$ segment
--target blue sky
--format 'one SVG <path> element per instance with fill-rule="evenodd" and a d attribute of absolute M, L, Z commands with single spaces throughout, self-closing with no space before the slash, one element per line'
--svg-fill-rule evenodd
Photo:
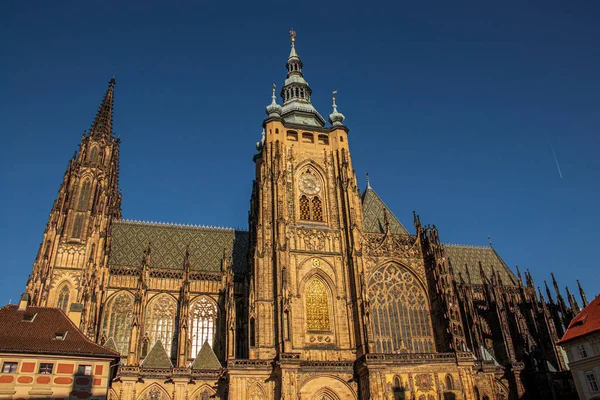
<path fill-rule="evenodd" d="M 297 46 L 317 109 L 324 115 L 331 113 L 331 91 L 337 88 L 339 109 L 346 116 L 354 165 L 361 187 L 365 187 L 365 173 L 369 171 L 372 186 L 407 227 L 412 230 L 412 210 L 418 211 L 423 222 L 437 225 L 443 242 L 485 245 L 490 234 L 497 250 L 511 267 L 530 268 L 538 286 L 554 271 L 562 288 L 581 279 L 589 298 L 600 291 L 598 248 L 600 160 L 598 153 L 600 129 L 600 6 L 598 2 L 521 1 L 493 2 L 164 2 L 31 2 L 3 2 L 0 12 L 0 43 L 2 50 L 0 105 L 2 205 L 0 231 L 1 264 L 0 303 L 14 302 L 22 292 L 66 166 L 83 133 L 90 126 L 110 78 L 116 75 L 114 132 L 122 139 L 120 184 L 123 190 L 123 214 L 125 218 L 184 223 L 246 227 L 254 165 L 252 161 L 272 83 L 283 84 L 291 27 L 298 31 Z M 553 154 L 560 165 L 562 180 Z"/>

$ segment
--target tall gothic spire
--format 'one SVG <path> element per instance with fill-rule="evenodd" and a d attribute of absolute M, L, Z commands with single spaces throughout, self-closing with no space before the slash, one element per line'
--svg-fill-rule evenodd
<path fill-rule="evenodd" d="M 283 100 L 282 118 L 287 122 L 305 125 L 318 126 L 323 127 L 325 124 L 325 120 L 316 110 L 310 102 L 310 97 L 312 92 L 307 81 L 305 80 L 302 72 L 303 64 L 295 49 L 296 32 L 291 29 L 291 50 L 286 64 L 287 70 L 287 77 L 283 86 L 280 94 Z"/>
<path fill-rule="evenodd" d="M 90 130 L 90 136 L 99 137 L 109 137 L 112 133 L 113 106 L 114 98 L 114 86 L 116 82 L 113 76 L 109 82 L 109 86 L 94 120 L 94 121 Z"/>

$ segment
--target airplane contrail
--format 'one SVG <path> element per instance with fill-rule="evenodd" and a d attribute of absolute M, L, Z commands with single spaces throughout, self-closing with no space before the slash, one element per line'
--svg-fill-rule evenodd
<path fill-rule="evenodd" d="M 563 179 L 563 178 L 560 166 L 558 161 L 557 158 L 554 148 L 552 146 L 552 150 L 555 161 L 560 178 Z"/>

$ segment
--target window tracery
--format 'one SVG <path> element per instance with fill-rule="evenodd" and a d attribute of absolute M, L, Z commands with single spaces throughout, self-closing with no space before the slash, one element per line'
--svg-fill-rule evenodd
<path fill-rule="evenodd" d="M 215 303 L 205 297 L 202 297 L 191 306 L 189 314 L 190 316 L 190 334 L 191 348 L 190 357 L 195 358 L 199 352 L 205 341 L 212 347 L 214 341 L 217 312 L 217 308 Z"/>
<path fill-rule="evenodd" d="M 171 354 L 171 349 L 175 328 L 177 305 L 173 298 L 165 294 L 161 294 L 151 301 L 148 307 L 146 318 L 146 332 L 152 344 L 159 340 L 164 346 L 167 354 Z"/>
<path fill-rule="evenodd" d="M 70 289 L 68 284 L 65 284 L 61 289 L 59 292 L 57 303 L 57 308 L 63 309 L 61 310 L 66 313 L 68 312 L 69 299 Z"/>
<path fill-rule="evenodd" d="M 107 337 L 112 337 L 115 343 L 117 350 L 123 355 L 127 355 L 129 344 L 133 311 L 133 300 L 132 296 L 125 292 L 121 292 L 110 300 L 105 312 L 104 319 L 103 330 Z"/>
<path fill-rule="evenodd" d="M 326 286 L 319 278 L 314 278 L 306 285 L 305 294 L 306 316 L 307 331 L 325 331 L 330 330 L 329 304 Z"/>
<path fill-rule="evenodd" d="M 322 201 L 320 195 L 322 191 L 323 183 L 321 178 L 314 172 L 312 168 L 307 167 L 303 173 L 299 176 L 298 183 L 298 188 L 301 193 L 299 200 L 299 216 L 300 220 L 323 221 L 324 217 Z M 311 140 L 314 140 L 313 135 L 309 133 L 303 133 L 303 137 L 310 134 Z"/>
<path fill-rule="evenodd" d="M 426 293 L 412 273 L 404 267 L 391 264 L 376 270 L 369 280 L 368 292 L 370 301 L 375 347 L 375 352 L 384 353 L 419 352 L 434 352 L 434 342 Z"/>

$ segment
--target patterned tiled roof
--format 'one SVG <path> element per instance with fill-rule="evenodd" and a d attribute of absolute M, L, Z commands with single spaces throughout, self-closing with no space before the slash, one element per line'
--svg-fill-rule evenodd
<path fill-rule="evenodd" d="M 482 284 L 479 268 L 480 261 L 486 276 L 491 277 L 492 271 L 492 265 L 494 270 L 499 276 L 503 285 L 517 285 L 517 278 L 492 247 L 479 247 L 473 246 L 451 245 L 445 244 L 444 248 L 452 266 L 457 279 L 460 272 L 466 283 L 468 281 L 467 274 L 467 268 L 468 268 L 472 284 Z"/>
<path fill-rule="evenodd" d="M 242 272 L 246 270 L 246 261 L 248 242 L 248 232 L 222 228 L 201 227 L 130 221 L 115 221 L 112 226 L 112 238 L 109 262 L 111 266 L 139 266 L 145 251 L 150 243 L 151 254 L 150 261 L 151 267 L 170 269 L 182 269 L 186 246 L 189 246 L 190 260 L 190 266 L 192 270 L 208 271 L 220 271 L 223 255 L 232 256 L 234 272 Z"/>
<path fill-rule="evenodd" d="M 219 369 L 222 367 L 218 359 L 210 345 L 206 341 L 202 347 L 193 363 L 191 367 L 193 369 Z"/>
<path fill-rule="evenodd" d="M 25 311 L 20 311 L 17 305 L 8 305 L 0 308 L 0 352 L 79 356 L 88 356 L 108 358 L 119 358 L 119 353 L 94 343 L 85 336 L 59 308 L 34 307 L 27 307 Z"/>
<path fill-rule="evenodd" d="M 157 340 L 152 348 L 140 365 L 145 368 L 155 368 L 166 369 L 173 368 L 171 360 L 165 349 L 165 348 L 160 340 Z"/>
<path fill-rule="evenodd" d="M 396 217 L 371 187 L 369 187 L 362 193 L 362 199 L 364 218 L 364 228 L 366 232 L 375 233 L 385 233 L 385 213 L 387 213 L 387 218 L 390 225 L 390 232 L 397 234 L 408 234 L 408 232 Z"/>

